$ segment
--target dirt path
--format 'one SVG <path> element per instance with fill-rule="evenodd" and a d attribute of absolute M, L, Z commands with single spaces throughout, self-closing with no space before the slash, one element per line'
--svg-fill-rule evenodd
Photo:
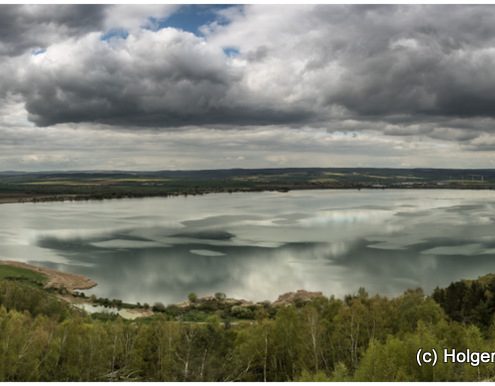
<path fill-rule="evenodd" d="M 96 282 L 82 275 L 73 274 L 33 265 L 21 262 L 5 260 L 0 262 L 0 264 L 5 264 L 26 269 L 43 274 L 49 278 L 44 288 L 65 288 L 69 291 L 89 289 L 94 287 L 98 284 Z"/>

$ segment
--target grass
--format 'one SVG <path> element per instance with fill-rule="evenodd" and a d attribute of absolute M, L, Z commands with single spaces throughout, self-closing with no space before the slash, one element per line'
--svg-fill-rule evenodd
<path fill-rule="evenodd" d="M 7 265 L 4 264 L 0 264 L 0 280 L 5 279 L 9 279 L 24 280 L 30 282 L 34 284 L 42 284 L 47 281 L 47 277 L 43 274 L 26 269 Z"/>

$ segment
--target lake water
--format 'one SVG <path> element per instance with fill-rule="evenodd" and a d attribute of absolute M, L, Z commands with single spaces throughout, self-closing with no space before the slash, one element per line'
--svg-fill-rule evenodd
<path fill-rule="evenodd" d="M 409 288 L 422 287 L 427 291 L 462 278 L 472 278 L 495 271 L 495 192 L 484 191 L 414 190 L 308 191 L 219 194 L 174 198 L 155 198 L 103 201 L 0 205 L 0 258 L 17 260 L 86 275 L 98 282 L 98 286 L 86 293 L 133 302 L 180 302 L 191 292 L 201 295 L 223 292 L 229 296 L 254 300 L 273 300 L 283 292 L 305 289 L 343 296 L 364 287 L 371 293 L 395 295 Z"/>

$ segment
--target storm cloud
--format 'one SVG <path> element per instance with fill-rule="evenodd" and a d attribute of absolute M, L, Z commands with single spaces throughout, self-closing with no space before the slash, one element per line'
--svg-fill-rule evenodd
<path fill-rule="evenodd" d="M 191 33 L 166 28 L 159 31 L 144 30 L 125 39 L 102 40 L 98 33 L 88 34 L 84 38 L 51 46 L 45 54 L 31 57 L 19 84 L 19 92 L 23 95 L 30 120 L 40 126 L 47 126 L 64 122 L 97 122 L 123 126 L 168 127 L 196 124 L 224 123 L 237 124 L 296 122 L 301 119 L 298 107 L 256 94 L 243 85 L 243 72 L 226 59 L 223 50 L 209 45 Z"/>
<path fill-rule="evenodd" d="M 104 7 L 95 5 L 0 5 L 0 55 L 17 55 L 23 53 L 27 50 L 41 50 L 52 43 L 71 36 L 79 36 L 88 32 L 101 29 L 104 18 Z"/>
<path fill-rule="evenodd" d="M 0 56 L 14 56 L 30 51 L 39 54 L 52 44 L 71 38 L 79 38 L 92 31 L 106 31 L 121 28 L 135 29 L 140 26 L 149 27 L 148 18 L 153 17 L 159 19 L 167 16 L 178 7 L 170 5 L 157 5 L 137 6 L 76 4 L 72 5 L 58 4 L 60 5 L 0 5 Z"/>
<path fill-rule="evenodd" d="M 39 126 L 68 122 L 101 122 L 118 125 L 169 127 L 193 124 L 260 124 L 320 122 L 344 116 L 365 120 L 370 117 L 395 118 L 399 116 L 422 115 L 437 117 L 494 117 L 493 102 L 495 95 L 495 23 L 495 8 L 490 6 L 321 6 L 251 7 L 221 15 L 229 22 L 204 26 L 204 37 L 173 28 L 136 30 L 125 37 L 101 40 L 101 33 L 89 31 L 102 29 L 110 12 L 101 6 L 69 6 L 53 13 L 45 7 L 7 7 L 2 16 L 10 21 L 1 27 L 10 31 L 4 44 L 12 52 L 43 45 L 44 36 L 58 33 L 68 38 L 46 47 L 46 51 L 24 59 L 18 90 L 25 99 L 30 119 Z M 235 56 L 225 54 L 227 48 L 235 48 Z M 57 41 L 49 36 L 46 40 Z"/>
<path fill-rule="evenodd" d="M 294 130 L 310 135 L 311 146 L 328 137 L 335 141 L 344 136 L 350 144 L 363 140 L 393 144 L 388 153 L 393 156 L 412 147 L 427 149 L 429 145 L 416 143 L 423 140 L 468 152 L 491 153 L 495 142 L 495 6 L 464 5 L 376 5 L 232 6 L 214 10 L 215 16 L 190 29 L 189 21 L 166 23 L 183 8 L 176 6 L 77 5 L 71 6 L 1 6 L 0 10 L 0 110 L 8 112 L 0 121 L 4 127 L 33 126 L 41 130 L 74 127 L 94 133 L 99 130 L 139 132 L 150 131 L 149 135 L 198 132 L 215 137 L 218 130 L 237 134 L 241 148 L 249 147 L 243 130 L 259 133 L 276 132 L 278 142 L 287 137 L 288 144 L 281 159 L 272 155 L 273 160 L 302 158 L 287 155 L 291 146 L 305 152 L 300 145 L 290 141 L 299 136 Z M 360 151 L 367 146 L 349 145 Z M 409 157 L 405 165 L 415 164 Z"/>

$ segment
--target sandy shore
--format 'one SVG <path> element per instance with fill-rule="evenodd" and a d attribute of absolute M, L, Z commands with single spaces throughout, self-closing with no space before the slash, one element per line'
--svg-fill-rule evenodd
<path fill-rule="evenodd" d="M 30 270 L 43 274 L 48 278 L 45 288 L 65 288 L 69 291 L 90 289 L 96 286 L 96 282 L 82 275 L 73 274 L 59 271 L 47 268 L 16 261 L 2 260 L 0 263 Z"/>

